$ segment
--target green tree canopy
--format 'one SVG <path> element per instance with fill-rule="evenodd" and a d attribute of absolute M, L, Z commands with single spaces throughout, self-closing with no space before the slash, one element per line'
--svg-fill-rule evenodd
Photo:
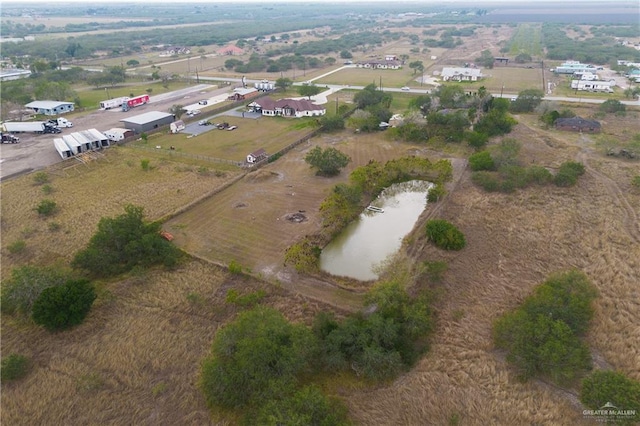
<path fill-rule="evenodd" d="M 301 96 L 307 96 L 310 100 L 311 96 L 317 95 L 324 90 L 320 87 L 314 84 L 303 84 L 297 88 L 298 92 Z"/>
<path fill-rule="evenodd" d="M 172 244 L 160 235 L 160 223 L 144 221 L 143 208 L 131 205 L 126 205 L 124 214 L 113 218 L 103 218 L 99 221 L 97 232 L 93 235 L 86 248 L 76 253 L 72 262 L 72 266 L 85 270 L 95 276 L 113 276 L 130 270 L 136 266 L 146 267 L 156 264 L 163 264 L 167 266 L 175 265 L 180 255 L 180 251 Z"/>
<path fill-rule="evenodd" d="M 340 170 L 346 166 L 351 160 L 349 156 L 332 147 L 329 147 L 323 150 L 320 146 L 315 146 L 305 157 L 305 161 L 314 168 L 316 168 L 319 175 L 330 176 L 334 176 L 340 173 Z"/>
<path fill-rule="evenodd" d="M 544 95 L 543 91 L 538 89 L 527 89 L 519 92 L 518 96 L 515 101 L 511 102 L 511 111 L 516 112 L 532 112 L 539 106 L 543 99 Z"/>
<path fill-rule="evenodd" d="M 237 408 L 252 404 L 256 404 L 288 395 L 295 387 L 298 375 L 309 367 L 309 360 L 316 347 L 314 338 L 307 326 L 290 324 L 278 311 L 270 308 L 258 307 L 240 314 L 237 319 L 220 330 L 217 334 L 213 344 L 211 355 L 202 364 L 200 385 L 208 403 L 212 406 L 220 406 L 228 408 Z"/>
<path fill-rule="evenodd" d="M 70 280 L 64 284 L 43 290 L 33 306 L 32 318 L 37 324 L 42 325 L 50 331 L 63 330 L 82 323 L 89 311 L 96 297 L 94 289 L 88 280 Z"/>
<path fill-rule="evenodd" d="M 635 411 L 635 415 L 632 415 L 625 419 L 619 418 L 628 424 L 635 424 L 640 421 L 640 382 L 627 377 L 623 373 L 612 371 L 595 371 L 583 380 L 580 395 L 580 400 L 588 407 L 595 410 L 600 409 L 608 403 L 613 404 L 618 410 Z"/>

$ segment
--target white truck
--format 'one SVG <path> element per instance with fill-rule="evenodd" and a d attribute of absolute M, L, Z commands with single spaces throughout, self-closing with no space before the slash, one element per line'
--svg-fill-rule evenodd
<path fill-rule="evenodd" d="M 69 128 L 73 127 L 73 123 L 65 118 L 61 117 L 58 118 L 52 119 L 51 118 L 48 122 L 52 124 L 57 127 L 64 127 Z"/>
<path fill-rule="evenodd" d="M 36 121 L 34 122 L 4 122 L 2 125 L 4 131 L 10 133 L 17 133 L 26 132 L 42 134 L 43 133 L 60 133 L 60 129 L 49 123 L 40 121 Z"/>

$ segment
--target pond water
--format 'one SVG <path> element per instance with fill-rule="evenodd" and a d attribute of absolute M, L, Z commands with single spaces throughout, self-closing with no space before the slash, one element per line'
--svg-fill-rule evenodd
<path fill-rule="evenodd" d="M 428 182 L 416 180 L 393 185 L 385 190 L 370 205 L 385 211 L 381 212 L 366 210 L 337 237 L 323 249 L 320 258 L 320 269 L 334 275 L 350 277 L 364 281 L 377 279 L 378 275 L 374 271 L 375 267 L 399 249 L 403 239 L 413 228 L 416 221 L 426 206 L 428 190 L 434 185 Z"/>

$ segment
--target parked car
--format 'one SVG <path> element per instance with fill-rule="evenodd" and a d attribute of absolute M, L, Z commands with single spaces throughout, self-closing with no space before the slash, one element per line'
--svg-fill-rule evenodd
<path fill-rule="evenodd" d="M 201 111 L 199 110 L 189 110 L 191 111 L 187 111 L 187 115 L 191 117 L 192 117 L 201 113 Z"/>
<path fill-rule="evenodd" d="M 200 105 L 206 105 L 208 104 L 208 100 L 201 100 L 197 103 Z"/>
<path fill-rule="evenodd" d="M 229 123 L 225 122 L 218 124 L 217 127 L 218 129 L 223 130 L 227 129 L 229 127 Z"/>
<path fill-rule="evenodd" d="M 207 126 L 213 124 L 210 121 L 206 120 L 201 120 L 197 123 L 202 126 Z"/>
<path fill-rule="evenodd" d="M 238 127 L 234 125 L 229 127 L 225 130 L 231 131 L 234 130 L 238 128 Z"/>
<path fill-rule="evenodd" d="M 410 87 L 406 86 L 405 86 L 400 89 L 404 91 L 409 91 L 410 89 Z"/>

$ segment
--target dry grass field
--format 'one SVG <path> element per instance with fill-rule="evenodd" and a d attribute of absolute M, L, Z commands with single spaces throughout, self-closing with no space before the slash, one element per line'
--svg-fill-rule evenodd
<path fill-rule="evenodd" d="M 579 267 L 599 289 L 595 318 L 588 337 L 596 368 L 617 369 L 640 381 L 640 191 L 631 187 L 631 178 L 640 174 L 640 162 L 605 156 L 606 146 L 632 143 L 640 128 L 637 109 L 625 117 L 605 116 L 602 135 L 563 133 L 543 128 L 535 116 L 523 115 L 510 136 L 522 142 L 521 162 L 555 168 L 568 159 L 582 161 L 587 171 L 574 188 L 534 187 L 508 194 L 484 193 L 471 183 L 470 172 L 459 167 L 468 153 L 464 148 L 418 146 L 388 140 L 385 133 L 367 134 L 342 133 L 315 137 L 271 164 L 242 176 L 239 169 L 221 169 L 156 152 L 122 147 L 109 149 L 105 157 L 85 165 L 47 170 L 53 192 L 46 196 L 30 174 L 1 183 L 2 278 L 6 278 L 15 265 L 67 262 L 90 238 L 100 217 L 119 215 L 127 202 L 144 206 L 149 219 L 166 217 L 192 202 L 193 206 L 165 222 L 164 228 L 174 234 L 176 244 L 194 256 L 175 271 L 154 270 L 97 284 L 99 296 L 85 324 L 66 332 L 51 334 L 22 319 L 2 315 L 2 354 L 21 353 L 32 359 L 32 371 L 20 382 L 3 384 L 0 423 L 9 425 L 114 424 L 174 425 L 235 424 L 235 418 L 224 413 L 210 413 L 197 387 L 200 362 L 208 352 L 218 327 L 233 318 L 238 308 L 225 302 L 225 293 L 232 288 L 242 293 L 263 289 L 268 293 L 263 303 L 280 309 L 289 319 L 309 324 L 316 311 L 356 309 L 361 299 L 359 293 L 342 290 L 328 280 L 298 275 L 282 265 L 284 249 L 302 236 L 316 232 L 320 225 L 318 206 L 334 184 L 345 181 L 350 171 L 372 159 L 382 161 L 402 156 L 457 157 L 454 182 L 446 199 L 429 207 L 420 220 L 436 217 L 450 220 L 466 234 L 467 247 L 459 252 L 442 252 L 429 245 L 417 230 L 404 245 L 413 262 L 443 260 L 449 267 L 437 289 L 437 322 L 431 349 L 413 369 L 391 382 L 369 387 L 340 377 L 327 379 L 323 386 L 344 400 L 356 424 L 369 425 L 512 425 L 531 424 L 562 425 L 585 424 L 574 386 L 558 387 L 538 379 L 522 384 L 491 342 L 491 324 L 496 317 L 513 308 L 552 272 Z M 288 121 L 238 120 L 240 129 L 187 139 L 180 135 L 163 135 L 149 142 L 166 141 L 183 151 L 239 160 L 255 147 L 277 147 L 297 131 Z M 352 162 L 337 178 L 316 177 L 302 158 L 315 145 L 336 147 L 351 156 Z M 494 28 L 481 28 L 475 42 L 445 56 L 454 61 L 477 57 L 484 48 L 497 49 L 511 30 L 503 26 L 497 35 Z M 61 211 L 50 219 L 40 219 L 32 209 L 45 197 L 57 202 Z M 235 260 L 256 278 L 232 276 L 219 266 Z M 22 238 L 27 246 L 23 253 L 9 254 L 7 245 Z M 596 106 L 571 105 L 581 117 L 593 117 Z M 308 220 L 296 224 L 286 219 L 289 213 L 303 213 Z M 240 180 L 215 195 L 207 196 L 234 177 Z M 143 172 L 140 160 L 149 158 L 152 169 Z"/>
<path fill-rule="evenodd" d="M 151 219 L 158 219 L 205 195 L 239 173 L 240 170 L 224 169 L 216 176 L 213 165 L 178 163 L 163 155 L 124 147 L 113 147 L 98 159 L 87 164 L 66 162 L 47 170 L 52 193 L 47 195 L 40 186 L 34 183 L 33 175 L 28 175 L 2 183 L 1 227 L 2 233 L 2 277 L 6 278 L 12 267 L 26 263 L 40 264 L 58 261 L 68 261 L 76 251 L 84 246 L 95 231 L 97 223 L 101 217 L 118 215 L 124 212 L 123 208 L 127 203 L 144 206 L 146 215 Z M 57 203 L 58 213 L 48 218 L 40 218 L 34 209 L 42 199 L 51 199 Z M 6 247 L 18 240 L 23 240 L 26 244 L 25 250 L 16 254 L 10 254 Z M 141 166 L 141 159 L 150 159 L 151 170 L 145 172 Z"/>
<path fill-rule="evenodd" d="M 347 133 L 317 137 L 165 223 L 179 246 L 199 257 L 224 264 L 234 259 L 267 282 L 238 278 L 205 261 L 191 260 L 174 272 L 154 271 L 99 284 L 99 298 L 86 323 L 66 333 L 50 334 L 22 320 L 2 316 L 2 351 L 23 353 L 33 360 L 33 370 L 24 381 L 3 386 L 1 422 L 8 424 L 233 424 L 234 420 L 223 413 L 209 413 L 196 386 L 200 361 L 207 353 L 217 327 L 232 318 L 237 309 L 223 302 L 228 288 L 244 292 L 264 288 L 268 295 L 264 302 L 281 310 L 292 320 L 308 322 L 316 311 L 332 306 L 356 307 L 358 296 L 309 277 L 300 277 L 281 266 L 285 246 L 319 227 L 318 205 L 332 185 L 345 179 L 351 169 L 372 159 L 383 160 L 409 154 L 437 157 L 429 148 L 386 140 L 385 134 L 363 135 Z M 572 389 L 557 388 L 539 380 L 521 384 L 491 343 L 491 322 L 501 313 L 514 307 L 552 272 L 575 267 L 583 270 L 600 290 L 595 320 L 588 337 L 598 368 L 616 368 L 640 380 L 638 283 L 640 279 L 640 194 L 631 190 L 630 179 L 640 172 L 638 163 L 604 156 L 600 146 L 602 138 L 632 138 L 640 129 L 633 111 L 626 118 L 605 116 L 602 135 L 565 134 L 542 128 L 533 116 L 522 116 L 512 135 L 522 143 L 521 161 L 555 168 L 564 160 L 577 159 L 586 163 L 588 171 L 574 188 L 531 188 L 507 195 L 483 193 L 470 183 L 468 171 L 458 170 L 455 188 L 443 202 L 432 206 L 423 219 L 436 215 L 451 220 L 466 234 L 468 245 L 462 252 L 444 253 L 426 244 L 420 232 L 409 239 L 416 260 L 446 260 L 450 267 L 438 289 L 437 326 L 431 350 L 413 369 L 393 382 L 372 387 L 355 385 L 339 378 L 324 385 L 343 398 L 357 424 L 388 425 L 446 424 L 455 421 L 468 424 L 581 424 L 581 408 Z M 143 173 L 138 162 L 148 154 L 132 149 L 112 149 L 105 159 L 64 171 L 51 171 L 54 200 L 62 207 L 59 215 L 48 221 L 39 220 L 31 209 L 43 196 L 30 175 L 2 183 L 3 274 L 18 264 L 65 260 L 90 237 L 100 216 L 119 214 L 126 201 L 142 204 L 152 218 L 160 217 L 201 196 L 235 174 L 219 177 L 198 173 L 198 165 L 181 164 L 160 155 L 149 157 L 154 169 Z M 316 178 L 301 158 L 315 144 L 335 147 L 349 154 L 354 160 L 338 178 Z M 26 238 L 27 254 L 17 257 L 7 255 L 6 244 L 16 238 Z M 288 222 L 286 214 L 303 210 L 308 220 L 301 223 Z M 62 230 L 53 233 L 46 228 L 50 220 L 61 222 Z M 580 115 L 589 116 L 594 110 L 581 110 Z"/>

